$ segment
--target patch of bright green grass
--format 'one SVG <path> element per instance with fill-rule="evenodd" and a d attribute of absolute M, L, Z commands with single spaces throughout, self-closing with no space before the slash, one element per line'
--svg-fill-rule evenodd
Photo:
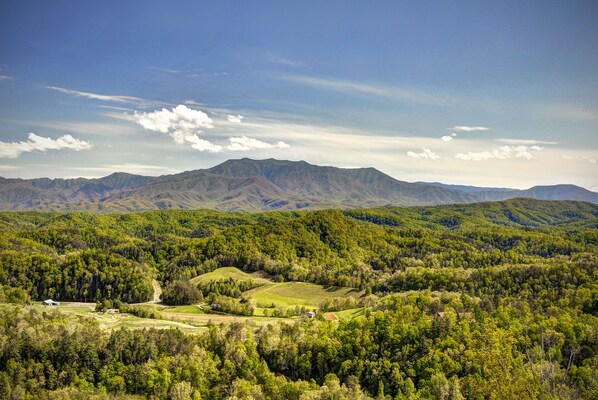
<path fill-rule="evenodd" d="M 178 314 L 176 313 L 187 314 L 205 314 L 203 310 L 197 305 L 183 305 L 185 306 L 181 306 L 167 307 L 161 310 L 164 313 L 168 314 L 173 313 Z"/>
<path fill-rule="evenodd" d="M 335 311 L 334 313 L 339 320 L 347 320 L 355 318 L 359 316 L 364 315 L 364 308 L 358 308 L 356 309 L 351 309 L 339 311 Z"/>
<path fill-rule="evenodd" d="M 300 282 L 285 282 L 266 285 L 245 292 L 244 295 L 254 300 L 260 305 L 271 305 L 288 307 L 293 306 L 305 306 L 309 308 L 315 308 L 327 298 L 344 297 L 358 297 L 363 293 L 355 289 L 343 287 L 324 286 L 310 283 Z"/>
<path fill-rule="evenodd" d="M 95 312 L 95 303 L 80 303 L 62 302 L 60 306 L 55 306 L 47 307 L 40 304 L 42 303 L 35 303 L 29 307 L 35 309 L 40 312 L 49 312 L 57 311 L 70 316 L 80 316 L 97 320 L 102 328 L 108 330 L 120 329 L 122 327 L 132 329 L 141 329 L 145 328 L 166 329 L 177 328 L 184 332 L 190 333 L 202 331 L 203 327 L 199 327 L 176 321 L 172 321 L 157 319 L 142 318 L 131 315 L 98 313 Z"/>
<path fill-rule="evenodd" d="M 191 279 L 190 282 L 194 285 L 205 282 L 216 281 L 230 278 L 241 281 L 253 280 L 254 282 L 262 284 L 272 283 L 272 281 L 268 279 L 264 278 L 263 274 L 257 273 L 247 273 L 238 269 L 234 267 L 223 267 L 215 270 L 211 272 L 200 275 Z"/>

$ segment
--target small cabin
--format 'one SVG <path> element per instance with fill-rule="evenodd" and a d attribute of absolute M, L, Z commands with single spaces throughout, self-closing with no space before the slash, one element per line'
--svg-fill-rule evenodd
<path fill-rule="evenodd" d="M 308 318 L 314 318 L 316 314 L 314 313 L 316 312 L 308 311 L 310 312 L 306 312 L 305 315 Z"/>
<path fill-rule="evenodd" d="M 120 312 L 121 311 L 117 308 L 111 308 L 113 309 L 108 309 L 106 312 L 106 314 L 116 314 Z"/>
<path fill-rule="evenodd" d="M 42 301 L 42 304 L 46 306 L 59 306 L 60 304 L 60 303 L 55 301 L 51 299 L 47 299 L 47 300 Z"/>

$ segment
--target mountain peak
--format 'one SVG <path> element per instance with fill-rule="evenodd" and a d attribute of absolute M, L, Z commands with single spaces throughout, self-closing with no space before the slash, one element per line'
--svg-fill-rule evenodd
<path fill-rule="evenodd" d="M 178 174 L 150 177 L 118 172 L 99 179 L 72 179 L 0 180 L 0 210 L 52 209 L 57 210 L 83 210 L 101 212 L 115 212 L 171 208 L 209 208 L 230 211 L 264 211 L 277 209 L 322 208 L 361 208 L 365 207 L 426 205 L 503 200 L 518 197 L 526 197 L 545 200 L 577 200 L 598 203 L 598 194 L 573 185 L 539 186 L 525 190 L 490 188 L 461 187 L 439 184 L 410 183 L 399 181 L 371 167 L 353 169 L 313 165 L 303 161 L 240 158 L 228 160 L 209 169 L 189 171 Z"/>

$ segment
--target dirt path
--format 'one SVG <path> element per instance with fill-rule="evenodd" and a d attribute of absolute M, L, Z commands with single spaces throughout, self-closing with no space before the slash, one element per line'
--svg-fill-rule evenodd
<path fill-rule="evenodd" d="M 339 320 L 333 312 L 328 312 L 324 314 L 324 316 L 325 318 L 330 321 L 334 321 Z"/>
<path fill-rule="evenodd" d="M 152 279 L 152 284 L 154 292 L 153 293 L 153 302 L 159 302 L 161 297 L 162 291 L 161 287 L 158 281 L 154 279 L 153 281 Z"/>

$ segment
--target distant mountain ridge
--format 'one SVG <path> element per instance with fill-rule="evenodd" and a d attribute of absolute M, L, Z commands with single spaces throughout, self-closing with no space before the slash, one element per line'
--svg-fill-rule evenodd
<path fill-rule="evenodd" d="M 518 197 L 527 197 L 544 200 L 575 200 L 598 203 L 598 194 L 574 185 L 537 186 L 526 190 L 487 188 L 448 185 L 437 183 L 410 183 L 397 180 L 373 168 L 346 169 L 313 165 L 303 161 L 297 162 L 271 159 L 255 160 L 245 159 L 230 160 L 209 169 L 182 172 L 178 174 L 150 177 L 118 172 L 102 178 L 49 179 L 43 178 L 26 180 L 0 178 L 0 210 L 43 210 L 66 211 L 117 212 L 141 211 L 156 209 L 188 209 L 207 208 L 225 211 L 239 211 L 248 212 L 287 209 L 359 208 L 392 205 L 398 206 L 431 205 L 503 200 Z"/>
<path fill-rule="evenodd" d="M 542 200 L 567 200 L 584 201 L 592 203 L 598 203 L 598 193 L 590 191 L 584 188 L 570 184 L 563 184 L 543 186 L 535 186 L 526 190 L 503 188 L 488 188 L 471 186 L 455 185 L 450 185 L 439 183 L 430 183 L 420 182 L 418 183 L 439 187 L 462 191 L 463 192 L 473 194 L 481 201 L 500 201 L 518 197 Z"/>

